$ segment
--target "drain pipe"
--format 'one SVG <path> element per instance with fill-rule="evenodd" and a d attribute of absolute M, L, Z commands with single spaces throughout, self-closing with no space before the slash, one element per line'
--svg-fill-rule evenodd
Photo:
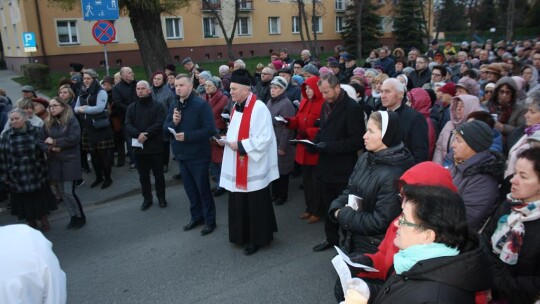
<path fill-rule="evenodd" d="M 43 34 L 41 20 L 40 11 L 38 5 L 38 0 L 34 0 L 36 10 L 37 14 L 38 31 L 40 40 L 41 49 L 42 55 L 43 53 L 44 63 L 46 65 L 48 65 L 48 60 L 47 58 L 45 46 L 43 42 Z"/>

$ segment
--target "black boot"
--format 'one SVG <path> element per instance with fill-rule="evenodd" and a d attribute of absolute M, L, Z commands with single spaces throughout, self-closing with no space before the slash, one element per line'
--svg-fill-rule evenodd
<path fill-rule="evenodd" d="M 86 218 L 84 217 L 76 217 L 76 222 L 73 228 L 75 230 L 79 229 L 85 225 L 86 223 Z"/>
<path fill-rule="evenodd" d="M 67 226 L 66 228 L 69 229 L 73 229 L 75 226 L 77 221 L 77 217 L 76 216 L 72 216 L 70 222 Z"/>

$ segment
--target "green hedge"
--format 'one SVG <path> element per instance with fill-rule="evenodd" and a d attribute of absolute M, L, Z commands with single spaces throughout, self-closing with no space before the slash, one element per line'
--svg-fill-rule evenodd
<path fill-rule="evenodd" d="M 36 63 L 30 63 L 21 66 L 21 71 L 22 69 L 25 79 L 33 86 L 38 89 L 51 89 L 51 80 L 49 68 L 47 65 Z"/>

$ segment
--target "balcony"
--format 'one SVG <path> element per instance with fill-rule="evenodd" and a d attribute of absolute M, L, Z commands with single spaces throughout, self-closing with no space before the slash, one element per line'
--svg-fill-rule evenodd
<path fill-rule="evenodd" d="M 254 0 L 240 0 L 239 3 L 239 11 L 250 11 L 254 10 L 253 1 Z"/>
<path fill-rule="evenodd" d="M 205 12 L 209 12 L 215 10 L 221 10 L 221 1 L 219 0 L 208 0 L 206 1 L 202 1 L 202 11 Z"/>

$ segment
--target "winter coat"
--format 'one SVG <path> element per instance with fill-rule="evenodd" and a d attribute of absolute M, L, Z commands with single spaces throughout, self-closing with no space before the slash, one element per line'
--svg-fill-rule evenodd
<path fill-rule="evenodd" d="M 33 126 L 28 120 L 24 129 L 15 129 L 11 128 L 3 132 L 0 137 L 0 181 L 8 183 L 10 191 L 14 193 L 31 193 L 41 190 L 48 183 L 47 176 L 47 167 L 44 154 L 39 145 L 39 139 L 42 131 L 40 127 Z"/>
<path fill-rule="evenodd" d="M 428 129 L 429 150 L 429 154 L 428 159 L 432 159 L 434 151 L 435 145 L 435 130 L 434 125 L 431 119 L 430 119 L 431 99 L 429 95 L 426 90 L 417 88 L 413 88 L 407 95 L 411 103 L 411 107 L 425 117 Z"/>
<path fill-rule="evenodd" d="M 193 91 L 183 102 L 175 101 L 169 109 L 165 123 L 163 127 L 163 132 L 170 134 L 169 127 L 175 130 L 176 133 L 184 132 L 184 141 L 178 141 L 172 138 L 171 147 L 176 159 L 180 161 L 184 160 L 205 159 L 210 159 L 211 153 L 210 146 L 208 142 L 215 131 L 215 126 L 212 111 L 209 104 L 203 99 L 197 96 Z M 173 114 L 176 107 L 181 113 L 181 119 L 178 125 L 175 126 L 173 122 Z"/>
<path fill-rule="evenodd" d="M 382 286 L 371 285 L 370 303 L 380 304 L 385 303 L 446 303 L 475 304 L 475 292 L 491 289 L 493 279 L 493 273 L 489 262 L 488 255 L 476 239 L 471 241 L 467 248 L 457 256 L 440 257 L 423 260 L 418 262 L 410 269 L 399 275 L 394 273 Z"/>
<path fill-rule="evenodd" d="M 58 182 L 78 180 L 82 178 L 80 145 L 81 135 L 80 124 L 73 115 L 67 122 L 66 126 L 58 125 L 54 125 L 49 129 L 45 126 L 42 130 L 40 138 L 40 147 L 47 155 L 48 174 L 50 181 Z M 50 151 L 50 145 L 44 143 L 45 139 L 49 137 L 53 138 L 55 142 L 54 147 L 60 148 L 61 152 L 54 152 Z"/>
<path fill-rule="evenodd" d="M 410 74 L 409 78 L 409 82 L 411 82 L 414 89 L 415 88 L 420 88 L 425 84 L 430 82 L 431 80 L 431 71 L 426 66 L 426 69 L 422 71 L 418 71 L 416 70 Z"/>
<path fill-rule="evenodd" d="M 285 155 L 278 155 L 278 166 L 280 175 L 287 175 L 294 169 L 295 146 L 290 144 L 289 140 L 293 139 L 294 131 L 286 127 L 282 122 L 272 119 L 273 127 L 277 143 L 277 150 L 285 152 Z M 289 117 L 295 115 L 295 109 L 293 105 L 290 101 L 285 92 L 279 96 L 272 98 L 268 101 L 267 105 L 272 117 L 280 116 L 283 117 Z"/>
<path fill-rule="evenodd" d="M 461 96 L 453 98 L 450 107 L 450 121 L 447 122 L 439 135 L 435 148 L 433 159 L 433 161 L 442 165 L 447 157 L 447 153 L 450 152 L 452 140 L 454 136 L 453 131 L 462 124 L 466 122 L 468 115 L 473 112 L 482 110 L 481 109 L 478 97 L 470 95 L 461 95 Z M 456 116 L 456 111 L 458 100 L 462 101 L 464 105 L 463 114 L 459 120 Z"/>
<path fill-rule="evenodd" d="M 366 152 L 359 158 L 349 179 L 348 185 L 341 195 L 336 198 L 331 204 L 328 214 L 331 220 L 338 222 L 345 232 L 344 249 L 349 252 L 373 253 L 377 251 L 377 247 L 381 242 L 390 223 L 398 216 L 401 211 L 400 201 L 398 197 L 399 191 L 395 183 L 405 171 L 414 165 L 414 161 L 409 151 L 401 144 L 376 152 Z M 349 193 L 362 198 L 362 203 L 357 212 L 347 206 Z M 337 218 L 333 215 L 340 208 Z"/>
<path fill-rule="evenodd" d="M 311 76 L 302 85 L 302 94 L 303 98 L 300 105 L 298 112 L 295 116 L 287 118 L 288 122 L 287 128 L 297 130 L 297 139 L 307 139 L 313 141 L 319 129 L 316 125 L 320 117 L 321 108 L 324 102 L 322 95 L 317 85 L 318 76 Z M 317 153 L 308 152 L 304 144 L 299 144 L 296 148 L 296 152 L 295 161 L 301 165 L 317 165 L 319 154 Z M 313 100 L 308 100 L 306 92 L 306 86 L 309 86 L 314 92 Z"/>
<path fill-rule="evenodd" d="M 165 112 L 166 114 L 170 106 L 175 100 L 176 94 L 172 92 L 169 88 L 168 84 L 165 83 L 165 84 L 158 88 L 154 87 L 152 87 L 152 98 L 163 106 Z M 164 134 L 163 139 L 164 142 L 169 142 L 170 140 L 170 136 Z"/>
<path fill-rule="evenodd" d="M 271 81 L 266 82 L 260 81 L 258 81 L 256 87 L 254 91 L 259 100 L 264 101 L 262 102 L 267 103 L 271 96 L 270 93 L 270 85 Z"/>
<path fill-rule="evenodd" d="M 136 85 L 137 81 L 134 79 L 130 84 L 122 80 L 114 86 L 112 91 L 113 101 L 112 111 L 111 116 L 117 116 L 121 117 L 122 122 L 124 122 L 126 112 L 129 105 L 134 102 L 138 100 L 136 93 Z"/>
<path fill-rule="evenodd" d="M 217 90 L 211 97 L 208 93 L 204 95 L 205 99 L 209 104 L 211 108 L 213 115 L 214 121 L 216 128 L 215 132 L 218 137 L 221 134 L 225 134 L 227 127 L 223 118 L 221 115 L 225 106 L 226 106 L 229 101 L 229 99 L 221 90 Z M 223 158 L 224 147 L 219 145 L 216 141 L 212 140 L 210 141 L 211 151 L 211 161 L 215 163 L 221 163 Z"/>
<path fill-rule="evenodd" d="M 324 183 L 346 183 L 353 169 L 358 158 L 357 153 L 364 148 L 364 143 L 362 138 L 365 133 L 365 125 L 363 119 L 364 115 L 363 110 L 358 103 L 347 95 L 342 89 L 335 103 L 330 115 L 326 118 L 324 107 L 328 106 L 326 102 L 322 105 L 320 119 L 320 128 L 313 142 L 316 143 L 326 143 L 325 149 L 319 149 L 319 160 L 317 165 L 316 174 Z"/>
<path fill-rule="evenodd" d="M 287 96 L 291 102 L 291 103 L 295 101 L 300 101 L 302 97 L 301 95 L 301 91 L 300 87 L 297 86 L 290 83 L 289 83 L 286 89 L 286 92 Z M 271 96 L 269 93 L 268 98 L 272 97 Z"/>
<path fill-rule="evenodd" d="M 147 139 L 143 144 L 143 148 L 137 147 L 133 147 L 134 154 L 154 154 L 163 152 L 163 127 L 166 115 L 165 111 L 162 104 L 152 99 L 152 95 L 142 98 L 128 106 L 124 128 L 127 135 L 132 138 L 138 138 L 141 133 L 146 132 Z"/>
<path fill-rule="evenodd" d="M 429 154 L 428 126 L 425 117 L 404 103 L 397 109 L 395 111 L 399 116 L 399 122 L 400 136 L 405 146 L 411 152 L 416 164 L 428 160 Z"/>
<path fill-rule="evenodd" d="M 507 136 L 517 127 L 525 124 L 525 120 L 524 115 L 528 109 L 525 105 L 525 100 L 520 99 L 518 98 L 519 92 L 518 87 L 516 83 L 512 77 L 503 77 L 497 82 L 494 90 L 493 97 L 487 104 L 487 106 L 492 114 L 498 114 L 498 122 L 501 122 L 503 125 L 502 135 Z M 514 89 L 513 99 L 514 100 L 510 101 L 511 107 L 511 114 L 507 121 L 501 121 L 502 117 L 501 113 L 502 111 L 502 107 L 498 101 L 498 92 L 503 85 L 508 85 Z"/>
<path fill-rule="evenodd" d="M 540 220 L 536 220 L 523 222 L 525 229 L 525 233 L 523 237 L 523 242 L 516 265 L 510 265 L 503 262 L 498 257 L 491 253 L 490 260 L 494 274 L 494 284 L 491 290 L 492 296 L 494 300 L 507 299 L 512 303 L 533 303 L 538 299 L 540 288 Z M 504 199 L 498 207 L 489 223 L 483 233 L 483 237 L 488 241 L 488 248 L 491 249 L 491 237 L 497 226 L 498 221 L 502 216 L 510 213 L 510 204 Z"/>
<path fill-rule="evenodd" d="M 496 152 L 487 150 L 478 153 L 461 163 L 451 169 L 454 184 L 458 188 L 458 192 L 462 198 L 466 207 L 467 221 L 469 228 L 473 231 L 478 231 L 489 217 L 493 214 L 498 198 L 498 193 L 499 185 L 502 181 L 505 167 L 505 161 L 502 155 Z"/>

